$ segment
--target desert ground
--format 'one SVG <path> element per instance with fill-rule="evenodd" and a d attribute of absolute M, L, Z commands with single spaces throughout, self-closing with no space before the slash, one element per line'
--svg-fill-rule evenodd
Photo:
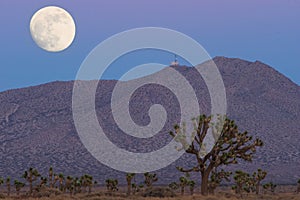
<path fill-rule="evenodd" d="M 47 191 L 41 192 L 33 197 L 26 197 L 26 188 L 21 192 L 19 196 L 13 193 L 10 197 L 6 197 L 5 192 L 1 190 L 0 199 L 9 200 L 21 199 L 36 200 L 38 199 L 43 200 L 69 200 L 73 199 L 77 200 L 126 200 L 130 199 L 137 200 L 198 200 L 236 200 L 240 199 L 251 200 L 261 200 L 259 199 L 268 200 L 300 200 L 300 194 L 296 194 L 295 190 L 297 186 L 278 186 L 277 190 L 274 194 L 262 192 L 263 194 L 258 195 L 252 194 L 243 194 L 243 198 L 237 195 L 228 187 L 224 187 L 218 188 L 215 195 L 201 196 L 197 187 L 194 195 L 190 195 L 188 190 L 184 196 L 180 195 L 179 191 L 175 191 L 172 196 L 169 192 L 165 192 L 165 189 L 169 191 L 167 187 L 161 186 L 157 186 L 153 188 L 152 196 L 147 196 L 146 193 L 149 195 L 146 191 L 140 192 L 134 195 L 126 196 L 126 187 L 121 187 L 119 191 L 112 193 L 108 193 L 104 187 L 99 188 L 95 188 L 90 194 L 79 194 L 70 196 L 68 193 L 62 194 L 57 191 L 50 191 L 52 192 Z"/>

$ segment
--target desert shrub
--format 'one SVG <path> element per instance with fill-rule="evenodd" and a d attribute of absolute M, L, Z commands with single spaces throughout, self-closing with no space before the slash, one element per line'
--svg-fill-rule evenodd
<path fill-rule="evenodd" d="M 161 198 L 170 197 L 174 197 L 176 196 L 174 192 L 171 189 L 162 187 L 157 187 L 155 188 L 148 188 L 143 192 L 142 196 L 145 197 L 157 197 Z"/>

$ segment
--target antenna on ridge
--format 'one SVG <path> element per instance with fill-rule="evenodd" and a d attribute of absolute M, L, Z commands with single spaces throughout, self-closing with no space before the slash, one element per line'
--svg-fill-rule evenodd
<path fill-rule="evenodd" d="M 178 66 L 179 64 L 177 57 L 177 56 L 178 55 L 174 54 L 175 59 L 174 60 L 171 64 L 171 66 Z"/>

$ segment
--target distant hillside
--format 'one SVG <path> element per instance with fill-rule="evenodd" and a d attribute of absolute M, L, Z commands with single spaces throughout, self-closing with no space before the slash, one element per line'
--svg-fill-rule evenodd
<path fill-rule="evenodd" d="M 11 90 L 0 93 L 0 176 L 6 176 L 19 177 L 26 168 L 33 166 L 46 173 L 51 164 L 57 172 L 62 172 L 66 174 L 74 174 L 89 173 L 94 175 L 102 184 L 107 177 L 119 177 L 121 184 L 125 182 L 123 174 L 101 164 L 90 155 L 81 143 L 74 127 L 71 105 L 73 82 L 53 82 L 47 84 L 26 88 Z M 269 172 L 268 178 L 279 183 L 295 183 L 300 176 L 300 130 L 300 87 L 272 68 L 258 61 L 250 62 L 239 59 L 216 57 L 214 61 L 222 74 L 227 94 L 229 118 L 235 119 L 241 130 L 247 130 L 252 134 L 260 137 L 266 145 L 258 150 L 253 163 L 249 164 L 241 164 L 235 167 L 244 168 L 251 171 L 258 167 L 265 169 Z M 179 119 L 179 104 L 174 95 L 167 88 L 152 84 L 144 86 L 136 91 L 130 100 L 130 111 L 133 119 L 137 124 L 145 125 L 149 123 L 148 109 L 151 105 L 159 103 L 164 106 L 168 114 L 168 119 L 166 125 L 158 135 L 149 139 L 138 139 L 122 133 L 113 120 L 110 104 L 111 95 L 116 81 L 100 80 L 96 97 L 96 107 L 99 121 L 112 142 L 123 148 L 135 152 L 146 152 L 160 148 L 169 142 L 171 138 L 167 133 Z M 199 100 L 199 104 L 204 113 L 209 113 L 210 98 L 205 84 L 194 68 L 181 66 L 173 67 L 187 78 L 195 90 Z M 164 169 L 158 171 L 160 183 L 168 183 L 180 176 L 175 167 L 194 160 L 188 155 L 184 155 L 175 163 Z M 150 75 L 155 78 L 158 74 Z"/>

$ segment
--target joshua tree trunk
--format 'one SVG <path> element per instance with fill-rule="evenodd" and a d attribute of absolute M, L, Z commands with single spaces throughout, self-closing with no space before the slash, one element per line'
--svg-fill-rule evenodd
<path fill-rule="evenodd" d="M 92 193 L 91 192 L 92 185 L 89 185 L 88 188 L 88 194 Z"/>
<path fill-rule="evenodd" d="M 33 181 L 30 181 L 29 184 L 30 191 L 30 195 L 32 195 L 33 191 Z"/>
<path fill-rule="evenodd" d="M 127 195 L 130 195 L 131 193 L 131 182 L 128 182 L 127 185 Z"/>
<path fill-rule="evenodd" d="M 209 195 L 208 194 L 208 182 L 210 171 L 206 170 L 207 171 L 201 172 L 201 181 L 202 179 L 201 184 L 201 194 L 205 196 Z"/>
<path fill-rule="evenodd" d="M 256 185 L 256 195 L 260 194 L 259 193 L 260 187 L 260 181 L 258 181 Z"/>
<path fill-rule="evenodd" d="M 184 194 L 185 187 L 183 186 L 181 186 L 181 195 L 185 195 Z"/>
<path fill-rule="evenodd" d="M 6 181 L 7 191 L 7 196 L 11 196 L 10 195 L 11 190 L 10 179 L 7 179 Z"/>
<path fill-rule="evenodd" d="M 190 194 L 193 195 L 194 195 L 194 187 L 191 187 L 190 190 Z"/>

